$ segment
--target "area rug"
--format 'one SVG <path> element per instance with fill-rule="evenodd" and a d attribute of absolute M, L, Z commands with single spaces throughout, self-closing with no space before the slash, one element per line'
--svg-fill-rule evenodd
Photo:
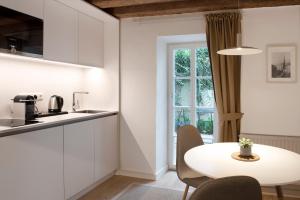
<path fill-rule="evenodd" d="M 142 184 L 131 184 L 121 193 L 114 198 L 112 199 L 115 200 L 181 200 L 184 192 L 182 191 L 172 189 L 168 188 L 163 188 L 155 186 Z M 190 195 L 189 193 L 188 196 Z"/>

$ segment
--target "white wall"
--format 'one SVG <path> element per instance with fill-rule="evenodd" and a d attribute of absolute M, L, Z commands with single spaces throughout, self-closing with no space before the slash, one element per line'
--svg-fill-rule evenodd
<path fill-rule="evenodd" d="M 166 150 L 167 152 L 166 136 L 167 126 L 160 123 L 167 121 L 165 112 L 166 108 L 165 102 L 166 98 L 166 93 L 167 73 L 162 69 L 157 70 L 157 44 L 158 36 L 177 35 L 192 34 L 204 32 L 204 20 L 199 20 L 199 16 L 188 16 L 182 17 L 166 17 L 148 18 L 141 20 L 130 19 L 121 21 L 121 126 L 121 171 L 142 173 L 146 177 L 155 177 L 166 165 Z"/>
<path fill-rule="evenodd" d="M 167 113 L 168 109 L 167 94 L 168 94 L 167 81 L 166 76 L 167 78 L 167 68 L 168 70 L 167 63 L 168 59 L 167 58 L 167 44 L 164 39 L 161 37 L 157 39 L 157 56 L 156 54 L 157 59 L 156 64 L 157 62 L 156 87 L 156 102 L 160 102 L 156 104 L 156 134 L 155 136 L 156 140 L 155 144 L 156 158 L 156 175 L 160 177 L 160 174 L 165 172 L 168 168 L 167 163 L 167 159 L 168 149 L 166 148 L 168 139 L 167 135 L 168 121 L 168 117 Z"/>
<path fill-rule="evenodd" d="M 0 104 L 0 117 L 10 117 L 10 104 L 15 95 L 19 93 L 26 92 L 39 92 L 44 94 L 44 98 L 43 102 L 40 102 L 39 105 L 42 111 L 46 111 L 48 107 L 48 101 L 50 96 L 54 94 L 62 96 L 65 100 L 63 110 L 71 110 L 72 92 L 78 90 L 83 90 L 83 69 L 70 67 L 56 66 L 34 62 L 15 60 L 17 59 L 3 58 L 3 56 L 0 60 L 0 89 L 1 93 Z"/>
<path fill-rule="evenodd" d="M 245 112 L 242 123 L 242 132 L 247 133 L 300 136 L 300 125 L 299 121 L 300 117 L 300 71 L 298 67 L 300 63 L 300 6 L 294 6 L 292 7 L 286 7 L 270 8 L 246 10 L 243 16 L 243 33 L 244 44 L 251 45 L 262 49 L 264 53 L 254 56 L 244 57 L 242 69 L 242 112 Z M 267 45 L 275 45 L 278 44 L 292 44 L 297 45 L 297 73 L 298 81 L 295 83 L 271 83 L 266 81 L 267 73 L 267 54 L 266 49 Z"/>
<path fill-rule="evenodd" d="M 30 93 L 38 92 L 43 94 L 43 101 L 37 103 L 39 111 L 46 112 L 48 108 L 48 102 L 51 95 L 61 95 L 64 99 L 64 105 L 63 110 L 72 111 L 72 95 L 73 91 L 89 91 L 90 93 L 83 98 L 79 96 L 82 108 L 86 108 L 110 110 L 118 110 L 118 104 L 114 104 L 114 91 L 111 90 L 113 84 L 111 83 L 113 74 L 110 72 L 110 68 L 105 69 L 93 68 L 88 69 L 75 67 L 66 66 L 65 64 L 56 64 L 43 62 L 12 58 L 10 57 L 0 56 L 0 89 L 1 93 L 0 104 L 0 118 L 11 117 L 11 108 L 12 100 L 16 94 L 27 92 Z"/>
<path fill-rule="evenodd" d="M 205 34 L 205 20 L 202 13 L 183 15 L 134 19 L 126 19 L 121 21 L 121 112 L 122 116 L 121 123 L 121 170 L 156 176 L 166 159 L 160 153 L 164 154 L 166 150 L 162 149 L 161 135 L 165 129 L 159 122 L 165 118 L 162 114 L 164 99 L 160 93 L 164 91 L 164 83 L 162 79 L 166 78 L 162 69 L 157 69 L 164 61 L 156 64 L 157 56 L 161 53 L 157 51 L 157 40 L 159 36 L 191 34 Z M 245 114 L 242 123 L 242 131 L 247 133 L 270 134 L 288 134 L 300 135 L 300 123 L 297 123 L 300 117 L 299 94 L 299 82 L 292 84 L 266 83 L 266 52 L 255 56 L 243 57 L 242 74 L 242 110 Z M 265 8 L 244 10 L 243 24 L 244 44 L 256 46 L 265 50 L 266 44 L 283 43 L 299 43 L 299 31 L 300 27 L 299 6 L 291 7 Z"/>

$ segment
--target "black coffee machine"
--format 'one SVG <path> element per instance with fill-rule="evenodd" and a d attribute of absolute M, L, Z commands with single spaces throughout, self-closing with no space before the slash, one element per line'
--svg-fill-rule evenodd
<path fill-rule="evenodd" d="M 13 98 L 14 105 L 14 118 L 23 119 L 27 120 L 26 121 L 30 120 L 34 120 L 36 118 L 35 111 L 35 107 L 36 99 L 31 95 L 18 95 Z"/>

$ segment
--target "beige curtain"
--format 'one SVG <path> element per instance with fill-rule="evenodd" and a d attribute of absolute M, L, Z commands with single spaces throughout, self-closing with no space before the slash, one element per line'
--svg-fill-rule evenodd
<path fill-rule="evenodd" d="M 240 131 L 240 122 L 242 115 L 240 112 L 240 89 L 241 67 L 241 61 L 240 56 L 230 56 L 218 55 L 216 52 L 221 49 L 229 48 L 237 45 L 237 33 L 240 33 L 241 27 L 241 17 L 240 13 L 221 13 L 217 14 L 208 14 L 206 17 L 206 33 L 211 65 L 212 71 L 215 94 L 216 105 L 219 118 L 219 142 L 228 142 L 237 141 Z"/>

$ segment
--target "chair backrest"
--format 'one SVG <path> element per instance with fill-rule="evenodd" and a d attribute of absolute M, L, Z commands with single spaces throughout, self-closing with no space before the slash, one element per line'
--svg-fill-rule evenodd
<path fill-rule="evenodd" d="M 184 158 L 184 154 L 189 150 L 194 147 L 204 144 L 200 134 L 197 128 L 191 125 L 184 125 L 186 126 L 181 126 L 177 131 L 177 138 L 176 167 L 176 171 L 178 176 L 181 180 L 186 177 L 184 177 L 184 173 L 191 170 L 185 163 Z"/>
<path fill-rule="evenodd" d="M 233 176 L 231 177 L 227 177 L 209 181 L 203 184 L 196 189 L 190 198 L 190 200 L 262 200 L 262 194 L 260 185 L 257 180 L 251 177 L 245 176 Z"/>

